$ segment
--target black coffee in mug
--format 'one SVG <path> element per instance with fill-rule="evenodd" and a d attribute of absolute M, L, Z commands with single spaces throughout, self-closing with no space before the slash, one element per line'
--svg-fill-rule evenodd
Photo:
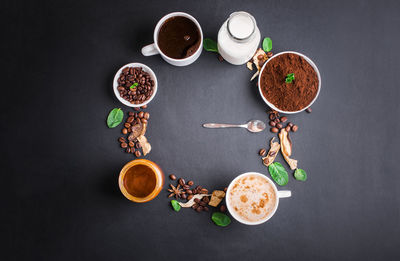
<path fill-rule="evenodd" d="M 178 59 L 183 59 L 188 57 L 192 55 L 196 52 L 200 45 L 201 38 L 200 31 L 196 24 L 188 18 L 181 16 L 175 16 L 168 19 L 162 24 L 158 33 L 158 41 L 157 43 L 161 51 L 167 56 L 171 58 Z"/>

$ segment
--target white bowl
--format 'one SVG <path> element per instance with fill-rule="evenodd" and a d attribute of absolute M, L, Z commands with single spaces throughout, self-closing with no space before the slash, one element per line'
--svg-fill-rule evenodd
<path fill-rule="evenodd" d="M 288 114 L 293 114 L 301 112 L 305 110 L 310 107 L 314 103 L 318 96 L 321 88 L 321 78 L 320 73 L 317 67 L 311 59 L 304 55 L 300 53 L 292 51 L 284 51 L 286 52 L 281 52 L 276 54 L 269 59 L 265 63 L 261 69 L 260 72 L 258 79 L 258 88 L 261 96 L 265 103 L 272 109 L 281 113 Z M 273 59 L 278 56 L 286 53 L 290 53 L 298 55 L 302 57 L 313 67 L 317 74 L 318 80 L 319 81 L 317 93 L 313 100 L 304 108 L 300 110 L 296 111 L 284 111 L 279 109 L 273 104 L 268 101 L 264 96 L 261 89 L 261 76 L 264 69 L 269 62 Z"/>
<path fill-rule="evenodd" d="M 153 99 L 156 94 L 158 87 L 158 82 L 155 74 L 150 67 L 146 66 L 145 64 L 139 63 L 130 63 L 123 66 L 119 69 L 115 75 L 113 82 L 113 87 L 115 95 L 120 102 L 127 106 L 132 107 L 140 107 L 147 104 Z M 142 103 L 138 104 L 133 104 L 121 97 L 117 88 L 118 88 L 118 79 L 121 75 L 122 71 L 125 67 L 142 67 L 143 71 L 148 72 L 151 78 L 154 82 L 153 93 L 149 99 Z"/>

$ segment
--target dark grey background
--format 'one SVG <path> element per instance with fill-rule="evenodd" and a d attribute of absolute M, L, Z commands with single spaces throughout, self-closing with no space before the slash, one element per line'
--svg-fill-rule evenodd
<path fill-rule="evenodd" d="M 1 61 L 2 86 L 0 120 L 2 200 L 1 246 L 0 259 L 7 260 L 266 260 L 400 260 L 400 166 L 399 82 L 400 4 L 396 1 L 183 1 L 2 1 L 0 10 L 2 22 Z M 203 122 L 244 122 L 250 119 L 266 119 L 266 106 L 259 96 L 254 82 L 248 82 L 252 73 L 243 66 L 234 66 L 219 62 L 214 53 L 205 53 L 191 66 L 180 68 L 165 63 L 159 56 L 143 57 L 140 52 L 141 47 L 152 42 L 153 29 L 159 18 L 172 11 L 185 11 L 197 18 L 206 37 L 216 38 L 220 26 L 230 13 L 243 9 L 254 15 L 263 37 L 268 36 L 273 39 L 273 52 L 295 50 L 309 56 L 318 66 L 322 76 L 322 90 L 311 114 L 301 113 L 289 118 L 299 125 L 299 131 L 293 135 L 294 157 L 308 174 L 307 182 L 298 182 L 291 176 L 286 188 L 292 191 L 292 198 L 282 200 L 276 214 L 268 223 L 258 226 L 247 226 L 234 222 L 227 228 L 216 227 L 210 220 L 210 213 L 198 214 L 192 210 L 172 211 L 165 190 L 152 202 L 145 204 L 132 204 L 120 194 L 117 183 L 119 169 L 133 157 L 122 152 L 117 141 L 121 128 L 108 129 L 104 120 L 113 107 L 122 107 L 125 112 L 131 110 L 119 103 L 112 93 L 112 78 L 119 67 L 130 62 L 142 62 L 154 69 L 159 81 L 159 91 L 149 107 L 151 118 L 147 136 L 154 149 L 147 158 L 158 163 L 167 174 L 174 173 L 211 189 L 224 187 L 238 174 L 249 171 L 267 172 L 256 152 L 274 135 L 268 132 L 253 135 L 242 129 L 210 130 L 200 127 Z"/>

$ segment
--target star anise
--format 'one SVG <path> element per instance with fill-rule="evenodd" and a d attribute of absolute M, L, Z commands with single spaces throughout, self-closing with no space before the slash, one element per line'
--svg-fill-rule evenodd
<path fill-rule="evenodd" d="M 175 198 L 179 198 L 180 197 L 184 194 L 186 193 L 181 189 L 179 184 L 176 186 L 178 187 L 176 187 L 171 184 L 170 185 L 170 189 L 167 190 L 172 193 L 167 197 L 171 197 L 175 196 Z"/>

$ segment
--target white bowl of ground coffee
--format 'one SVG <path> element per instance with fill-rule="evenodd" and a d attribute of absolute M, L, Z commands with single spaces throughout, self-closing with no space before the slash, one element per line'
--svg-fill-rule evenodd
<path fill-rule="evenodd" d="M 262 98 L 267 105 L 272 109 L 281 113 L 292 114 L 303 111 L 308 108 L 314 103 L 318 96 L 321 88 L 321 79 L 319 71 L 313 61 L 306 56 L 300 53 L 292 51 L 286 51 L 274 55 L 264 64 L 260 71 L 258 82 L 259 91 Z M 287 76 L 294 73 L 294 79 L 291 81 L 286 81 Z"/>

